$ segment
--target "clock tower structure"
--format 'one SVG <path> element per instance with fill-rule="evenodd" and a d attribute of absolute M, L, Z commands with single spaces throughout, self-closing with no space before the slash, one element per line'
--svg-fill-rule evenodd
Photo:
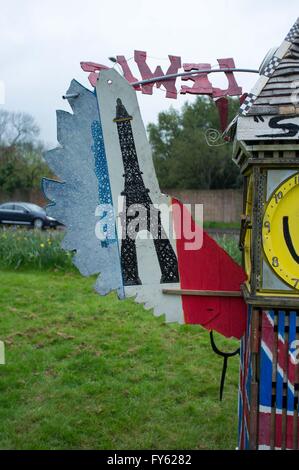
<path fill-rule="evenodd" d="M 239 447 L 243 449 L 299 449 L 299 425 L 298 410 L 299 388 L 299 21 L 298 19 L 280 47 L 270 52 L 261 66 L 259 79 L 252 92 L 248 94 L 240 108 L 239 114 L 230 125 L 227 134 L 234 142 L 233 158 L 244 176 L 244 205 L 240 236 L 240 247 L 243 253 L 243 264 L 247 274 L 247 281 L 241 288 L 248 307 L 248 319 L 246 332 L 241 345 L 240 391 L 239 400 Z"/>

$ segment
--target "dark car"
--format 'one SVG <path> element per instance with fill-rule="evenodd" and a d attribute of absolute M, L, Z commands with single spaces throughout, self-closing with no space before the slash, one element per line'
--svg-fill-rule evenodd
<path fill-rule="evenodd" d="M 0 205 L 0 225 L 5 224 L 30 226 L 35 228 L 42 229 L 48 227 L 56 228 L 58 225 L 62 225 L 56 219 L 47 216 L 45 210 L 37 205 L 36 204 L 19 202 L 13 202 L 9 203 L 5 203 Z"/>

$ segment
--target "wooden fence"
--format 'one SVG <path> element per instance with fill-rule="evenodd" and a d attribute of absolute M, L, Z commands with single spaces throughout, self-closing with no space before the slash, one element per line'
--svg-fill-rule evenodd
<path fill-rule="evenodd" d="M 185 203 L 194 204 L 203 204 L 203 209 L 204 221 L 231 222 L 236 222 L 240 221 L 240 216 L 242 212 L 242 190 L 235 190 L 231 189 L 221 190 L 198 190 L 164 189 L 162 192 L 177 198 Z M 22 191 L 15 191 L 13 195 L 9 195 L 0 190 L 0 203 L 10 201 L 15 201 L 32 202 L 42 206 L 45 206 L 47 202 L 40 190 Z"/>

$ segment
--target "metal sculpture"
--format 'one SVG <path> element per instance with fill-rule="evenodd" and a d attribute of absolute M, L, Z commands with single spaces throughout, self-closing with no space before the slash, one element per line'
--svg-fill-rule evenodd
<path fill-rule="evenodd" d="M 114 70 L 100 66 L 101 72 L 97 77 L 97 64 L 84 63 L 83 68 L 91 72 L 95 91 L 89 91 L 73 80 L 66 96 L 75 114 L 58 112 L 58 141 L 62 146 L 48 153 L 45 159 L 60 181 L 44 180 L 44 191 L 52 203 L 47 211 L 67 226 L 63 247 L 76 252 L 74 262 L 83 275 L 99 274 L 95 288 L 101 295 L 115 290 L 120 298 L 132 297 L 147 308 L 153 308 L 155 315 L 165 314 L 166 320 L 200 325 L 229 337 L 242 338 L 240 351 L 241 357 L 239 407 L 239 448 L 298 448 L 298 410 L 299 370 L 293 343 L 298 341 L 299 237 L 295 229 L 298 217 L 297 207 L 299 182 L 298 152 L 299 114 L 296 98 L 299 90 L 299 24 L 298 20 L 278 50 L 271 54 L 262 66 L 258 83 L 242 101 L 240 112 L 226 132 L 226 138 L 235 139 L 234 158 L 245 177 L 244 213 L 240 237 L 245 272 L 212 240 L 192 218 L 186 206 L 160 192 L 136 97 L 136 89 L 152 91 L 144 85 L 175 77 L 149 73 L 145 66 L 145 57 L 141 57 L 145 83 L 135 81 L 124 60 L 117 59 L 130 79 L 131 85 Z M 188 224 L 194 240 L 203 241 L 190 251 L 190 239 L 183 230 Z M 162 204 L 170 209 L 169 230 L 161 209 Z M 225 358 L 224 373 L 227 358 L 236 353 L 220 353 L 211 334 L 213 349 Z M 204 82 L 199 72 L 193 88 Z M 174 94 L 173 83 L 168 82 L 167 92 Z M 220 108 L 225 109 L 225 103 L 218 103 Z M 150 219 L 153 214 L 154 230 Z M 192 63 L 188 70 L 193 73 Z"/>
<path fill-rule="evenodd" d="M 46 156 L 47 162 L 60 181 L 44 180 L 43 185 L 45 194 L 52 202 L 47 211 L 67 226 L 67 233 L 62 247 L 76 252 L 74 262 L 83 275 L 99 273 L 95 288 L 101 295 L 116 290 L 120 298 L 132 297 L 147 308 L 153 308 L 156 315 L 166 314 L 166 321 L 199 324 L 210 330 L 214 329 L 228 337 L 241 338 L 245 328 L 245 305 L 240 295 L 240 284 L 246 279 L 243 270 L 192 219 L 188 208 L 175 199 L 161 194 L 154 169 L 151 152 L 141 118 L 135 91 L 131 85 L 114 70 L 105 70 L 101 72 L 94 94 L 73 80 L 66 96 L 75 114 L 58 112 L 58 140 L 62 147 L 49 152 Z M 168 209 L 166 219 L 163 207 Z"/>
<path fill-rule="evenodd" d="M 234 159 L 239 166 L 245 178 L 244 216 L 239 244 L 243 250 L 244 265 L 248 278 L 242 290 L 248 309 L 247 327 L 241 346 L 241 363 L 239 417 L 240 425 L 239 446 L 243 449 L 299 449 L 298 421 L 299 363 L 298 357 L 299 335 L 299 260 L 298 256 L 299 244 L 298 228 L 299 174 L 298 154 L 299 112 L 298 101 L 299 81 L 299 19 L 280 46 L 269 54 L 261 68 L 259 80 L 240 108 L 240 114 L 230 127 L 228 135 L 235 138 Z"/>

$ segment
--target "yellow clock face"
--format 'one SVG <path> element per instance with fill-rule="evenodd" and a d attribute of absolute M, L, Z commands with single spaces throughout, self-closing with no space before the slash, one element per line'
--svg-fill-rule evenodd
<path fill-rule="evenodd" d="M 296 173 L 284 181 L 275 191 L 271 196 L 266 206 L 264 215 L 262 232 L 263 246 L 265 255 L 269 264 L 279 278 L 294 289 L 299 290 L 299 173 Z"/>

